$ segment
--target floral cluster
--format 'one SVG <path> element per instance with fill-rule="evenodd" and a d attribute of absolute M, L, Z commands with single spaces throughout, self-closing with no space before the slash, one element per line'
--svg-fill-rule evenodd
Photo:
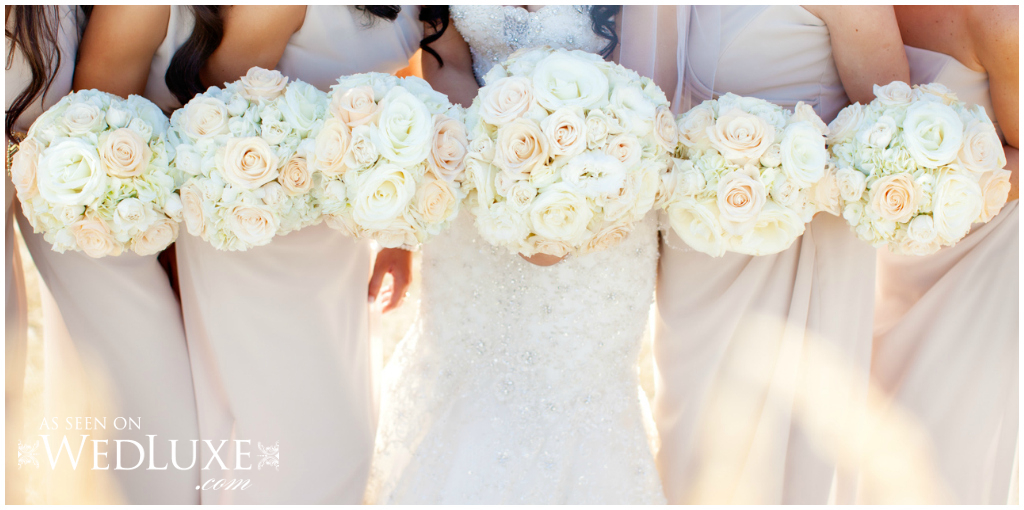
<path fill-rule="evenodd" d="M 761 99 L 726 94 L 716 100 L 706 101 L 678 118 L 679 135 L 672 167 L 661 191 L 669 224 L 678 236 L 691 248 L 717 258 L 729 252 L 751 255 L 766 255 L 784 251 L 801 235 L 814 213 L 827 207 L 820 195 L 820 182 L 827 173 L 828 155 L 826 148 L 827 127 L 808 104 L 799 103 L 793 113 Z"/>
<path fill-rule="evenodd" d="M 316 172 L 315 139 L 323 125 L 327 105 L 326 94 L 309 84 L 296 80 L 291 82 L 279 72 L 253 67 L 244 77 L 221 88 L 212 87 L 172 114 L 168 141 L 176 147 L 171 166 L 184 182 L 179 191 L 183 208 L 183 220 L 189 233 L 208 241 L 219 250 L 244 250 L 269 243 L 275 235 L 282 235 L 320 222 L 320 210 L 311 191 L 321 176 Z"/>
<path fill-rule="evenodd" d="M 540 253 L 561 257 L 570 254 L 584 254 L 613 247 L 625 238 L 638 220 L 653 208 L 662 176 L 668 170 L 669 154 L 677 142 L 677 130 L 664 93 L 650 80 L 588 52 L 538 48 L 519 51 L 487 73 L 485 83 L 466 115 L 471 145 L 466 161 L 468 197 L 479 233 L 490 243 L 528 256 Z"/>
<path fill-rule="evenodd" d="M 452 105 L 444 94 L 435 91 L 422 79 L 415 77 L 400 78 L 382 73 L 367 73 L 343 77 L 331 89 L 325 123 L 315 140 L 315 171 L 323 176 L 313 190 L 327 224 L 354 237 L 375 239 L 382 247 L 411 249 L 445 229 L 458 213 L 463 194 L 464 164 L 468 143 L 461 107 Z"/>
<path fill-rule="evenodd" d="M 14 158 L 10 173 L 25 215 L 35 232 L 41 232 L 55 251 L 80 250 L 92 257 L 116 256 L 128 249 L 142 256 L 157 254 L 176 239 L 183 206 L 175 193 L 178 184 L 167 166 L 174 149 L 166 141 L 168 119 L 156 105 L 139 96 L 130 96 L 127 100 L 96 90 L 85 90 L 69 94 L 35 120 Z"/>
<path fill-rule="evenodd" d="M 836 214 L 842 214 L 859 238 L 877 247 L 886 246 L 894 253 L 920 255 L 933 253 L 943 246 L 953 245 L 968 233 L 973 223 L 989 221 L 998 213 L 1006 201 L 1010 186 L 1010 172 L 1003 169 L 1006 162 L 1001 140 L 982 106 L 968 107 L 943 85 L 933 84 L 912 87 L 902 82 L 893 82 L 885 86 L 875 86 L 875 99 L 867 105 L 854 104 L 844 109 L 830 126 L 829 144 L 835 163 Z"/>

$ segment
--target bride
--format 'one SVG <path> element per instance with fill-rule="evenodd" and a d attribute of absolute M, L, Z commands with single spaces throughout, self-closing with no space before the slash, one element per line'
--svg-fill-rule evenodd
<path fill-rule="evenodd" d="M 655 220 L 652 212 L 623 243 L 609 250 L 566 260 L 527 260 L 490 245 L 478 236 L 471 215 L 460 215 L 448 232 L 422 248 L 422 296 L 417 320 L 392 357 L 383 377 L 380 423 L 366 501 L 373 503 L 661 503 L 665 501 L 649 444 L 649 412 L 638 384 L 637 359 L 653 296 L 658 252 Z M 451 6 L 451 29 L 447 8 L 437 8 L 437 23 L 427 29 L 430 56 L 424 56 L 425 73 L 435 87 L 468 107 L 482 75 L 517 49 L 545 45 L 584 50 L 610 57 L 618 42 L 614 20 L 618 7 L 549 5 L 535 10 L 511 6 Z"/>

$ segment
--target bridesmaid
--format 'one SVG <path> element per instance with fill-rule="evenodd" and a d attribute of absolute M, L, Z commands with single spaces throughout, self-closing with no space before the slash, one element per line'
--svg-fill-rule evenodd
<path fill-rule="evenodd" d="M 5 148 L 17 143 L 38 116 L 70 91 L 79 37 L 79 9 L 74 6 L 5 6 L 6 43 L 5 94 Z M 5 171 L 5 414 L 6 447 L 5 501 L 9 504 L 25 504 L 24 472 L 18 469 L 17 447 L 25 432 L 23 401 L 27 340 L 27 309 L 24 273 L 14 229 L 14 217 L 20 206 L 15 197 L 15 187 Z M 9 157 L 5 156 L 5 170 L 10 166 Z"/>
<path fill-rule="evenodd" d="M 275 239 L 272 243 L 242 252 L 221 251 L 183 231 L 178 241 L 178 262 L 184 316 L 196 387 L 202 439 L 220 440 L 230 438 L 252 441 L 237 450 L 254 461 L 280 447 L 281 468 L 234 472 L 218 470 L 216 462 L 203 476 L 205 480 L 240 478 L 253 480 L 246 491 L 204 492 L 203 503 L 360 503 L 367 478 L 376 423 L 372 399 L 368 329 L 368 284 L 372 255 L 370 242 L 357 242 L 322 223 Z M 394 72 L 406 66 L 423 33 L 413 6 L 310 6 L 225 6 L 223 39 L 202 70 L 203 82 L 212 85 L 237 80 L 252 66 L 278 69 L 289 78 L 300 79 L 325 91 L 342 75 L 366 72 Z M 379 275 L 389 271 L 400 284 L 408 279 L 409 253 L 392 249 L 377 256 Z M 395 290 L 389 306 L 397 305 L 405 288 Z M 236 452 L 227 445 L 221 458 L 236 459 Z"/>
<path fill-rule="evenodd" d="M 884 388 L 893 394 L 897 405 L 909 411 L 926 426 L 940 469 L 955 504 L 1007 504 L 1018 435 L 1019 272 L 1018 143 L 1019 112 L 1018 7 L 1011 6 L 899 6 L 895 10 L 909 60 L 912 83 L 919 84 L 938 82 L 950 88 L 964 102 L 984 106 L 1000 133 L 1012 182 L 1007 204 L 991 222 L 978 226 L 956 245 L 924 257 L 894 255 L 883 249 L 878 251 L 878 280 L 872 372 Z"/>
<path fill-rule="evenodd" d="M 841 406 L 855 404 L 866 387 L 869 366 L 875 249 L 857 240 L 841 218 L 820 213 L 790 249 L 775 255 L 756 257 L 730 253 L 716 259 L 690 249 L 671 231 L 663 239 L 657 295 L 659 317 L 655 333 L 656 390 L 654 414 L 662 445 L 657 458 L 669 502 L 803 504 L 825 504 L 829 497 L 836 466 L 819 455 L 794 415 L 794 388 L 813 389 L 820 383 L 804 372 L 817 363 L 804 357 L 809 348 L 823 346 L 839 354 L 858 377 L 828 399 Z M 680 29 L 685 65 L 682 96 L 675 101 L 685 109 L 728 92 L 761 98 L 792 110 L 799 100 L 811 106 L 826 123 L 851 101 L 867 102 L 873 98 L 872 84 L 908 79 L 908 70 L 893 9 L 887 6 L 827 7 L 775 6 L 692 6 L 687 33 Z M 852 496 L 839 492 L 839 502 Z"/>
<path fill-rule="evenodd" d="M 132 417 L 140 420 L 140 429 L 118 431 L 108 428 L 109 439 L 126 439 L 148 446 L 150 435 L 155 435 L 152 455 L 157 464 L 171 456 L 171 439 L 186 447 L 177 456 L 182 466 L 189 466 L 188 445 L 199 437 L 192 381 L 180 309 L 168 279 L 156 256 L 139 256 L 133 253 L 96 259 L 79 252 L 55 253 L 39 234 L 27 234 L 26 241 L 42 277 L 53 294 L 67 330 L 53 314 L 46 318 L 48 385 L 55 366 L 76 366 L 78 357 L 91 375 L 87 406 L 92 413 L 102 409 L 112 417 Z M 182 103 L 169 88 L 164 76 L 182 72 L 168 69 L 173 54 L 190 36 L 193 20 L 188 8 L 160 6 L 97 6 L 92 9 L 79 51 L 74 80 L 74 89 L 98 89 L 124 97 L 134 93 L 149 98 L 168 113 Z M 187 469 L 147 470 L 111 470 L 125 502 L 139 504 L 198 503 L 199 462 Z M 132 447 L 123 451 L 122 465 L 131 466 L 138 462 L 138 455 Z M 18 217 L 23 233 L 32 231 L 24 217 Z M 187 97 L 196 92 L 179 87 L 175 92 Z"/>

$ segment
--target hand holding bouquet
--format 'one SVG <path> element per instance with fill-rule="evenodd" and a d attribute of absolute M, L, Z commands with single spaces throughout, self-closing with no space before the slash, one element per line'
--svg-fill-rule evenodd
<path fill-rule="evenodd" d="M 80 250 L 92 257 L 117 256 L 127 249 L 141 255 L 157 254 L 177 238 L 182 206 L 175 192 L 179 183 L 167 167 L 173 148 L 166 143 L 168 120 L 158 106 L 139 96 L 129 96 L 128 100 L 96 90 L 84 90 L 67 95 L 37 119 L 13 159 L 11 176 L 26 217 L 36 232 L 42 232 L 55 251 Z"/>

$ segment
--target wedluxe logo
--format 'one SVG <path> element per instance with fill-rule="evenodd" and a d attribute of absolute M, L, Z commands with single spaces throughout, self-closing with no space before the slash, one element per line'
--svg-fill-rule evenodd
<path fill-rule="evenodd" d="M 280 470 L 280 444 L 256 442 L 256 450 L 252 450 L 252 441 L 247 439 L 222 440 L 196 439 L 181 442 L 177 439 L 160 439 L 156 434 L 146 434 L 144 443 L 130 439 L 103 439 L 90 434 L 55 434 L 54 431 L 108 431 L 108 419 L 104 417 L 67 417 L 62 426 L 56 417 L 43 419 L 38 436 L 35 440 L 18 441 L 18 470 L 28 466 L 38 468 L 47 462 L 52 470 L 65 461 L 75 471 L 81 465 L 92 470 L 191 470 L 207 456 L 207 461 L 200 467 L 202 471 L 221 470 L 234 472 L 269 469 Z M 220 479 L 212 478 L 205 481 L 197 490 L 244 490 L 252 486 L 250 479 Z M 115 431 L 141 430 L 141 418 L 116 417 L 109 423 Z M 88 445 L 91 449 L 91 464 L 88 460 L 89 454 L 83 455 Z"/>

